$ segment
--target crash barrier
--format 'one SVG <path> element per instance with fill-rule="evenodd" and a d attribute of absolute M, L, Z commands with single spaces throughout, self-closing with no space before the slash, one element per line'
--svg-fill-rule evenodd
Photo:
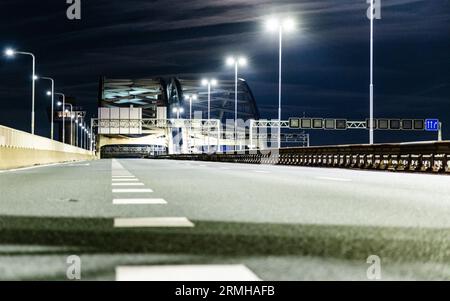
<path fill-rule="evenodd" d="M 267 164 L 301 166 L 345 168 L 413 172 L 450 173 L 450 142 L 420 142 L 416 143 L 387 144 L 363 145 L 322 146 L 318 147 L 296 148 L 269 149 L 261 151 L 251 151 L 224 153 L 206 154 L 184 154 L 161 156 L 157 157 L 161 159 L 193 160 L 257 164 Z"/>
<path fill-rule="evenodd" d="M 35 165 L 74 161 L 89 160 L 96 158 L 93 152 L 46 138 L 10 128 L 2 126 L 0 126 L 0 170 L 8 169 L 31 166 Z"/>

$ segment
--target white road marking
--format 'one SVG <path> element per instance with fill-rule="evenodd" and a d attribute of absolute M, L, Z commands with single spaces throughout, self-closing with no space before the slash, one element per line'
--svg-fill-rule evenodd
<path fill-rule="evenodd" d="M 26 167 L 12 169 L 4 170 L 0 170 L 0 173 L 15 172 L 19 171 L 23 171 L 30 170 L 38 168 L 49 167 L 62 165 L 66 165 L 73 164 L 73 162 L 65 162 L 61 163 L 54 163 L 38 165 Z M 82 160 L 81 162 L 83 162 Z"/>
<path fill-rule="evenodd" d="M 86 163 L 84 164 L 69 164 L 68 166 L 74 167 L 89 166 L 90 166 L 90 163 Z"/>
<path fill-rule="evenodd" d="M 255 173 L 265 173 L 265 174 L 269 173 L 269 171 L 261 170 L 254 170 Z"/>
<path fill-rule="evenodd" d="M 341 178 L 323 177 L 316 177 L 316 179 L 323 180 L 335 181 L 346 182 L 350 182 L 353 180 L 349 179 Z"/>
<path fill-rule="evenodd" d="M 139 181 L 139 179 L 135 178 L 113 178 L 112 181 L 115 182 L 115 181 L 118 182 L 130 182 Z"/>
<path fill-rule="evenodd" d="M 151 189 L 112 189 L 112 192 L 115 193 L 150 193 L 154 191 Z"/>
<path fill-rule="evenodd" d="M 194 227 L 194 224 L 185 217 L 149 217 L 145 218 L 114 218 L 114 227 L 123 228 L 129 228 L 152 227 Z"/>
<path fill-rule="evenodd" d="M 118 178 L 116 179 L 125 178 L 135 178 L 135 176 L 131 175 L 120 175 L 122 176 L 118 175 L 112 175 L 112 178 Z"/>
<path fill-rule="evenodd" d="M 197 165 L 200 167 L 206 167 L 206 165 L 200 164 L 202 165 Z"/>
<path fill-rule="evenodd" d="M 113 204 L 116 205 L 131 205 L 136 204 L 134 205 L 149 204 L 167 204 L 167 203 L 164 199 L 158 198 L 153 199 L 149 198 L 143 198 L 141 199 L 136 198 L 132 199 L 113 199 Z"/>
<path fill-rule="evenodd" d="M 149 266 L 120 266 L 116 267 L 116 281 L 260 281 L 262 280 L 244 265 L 238 264 L 236 265 L 171 265 Z"/>
<path fill-rule="evenodd" d="M 112 183 L 112 186 L 144 186 L 144 184 L 142 183 L 138 183 L 128 182 L 126 183 Z"/>

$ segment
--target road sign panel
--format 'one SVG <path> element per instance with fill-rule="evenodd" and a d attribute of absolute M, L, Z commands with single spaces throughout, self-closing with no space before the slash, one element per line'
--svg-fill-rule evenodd
<path fill-rule="evenodd" d="M 302 118 L 301 121 L 301 128 L 305 129 L 309 129 L 312 128 L 312 120 L 309 118 Z"/>
<path fill-rule="evenodd" d="M 328 130 L 332 130 L 336 129 L 336 120 L 334 119 L 325 119 L 325 129 Z"/>
<path fill-rule="evenodd" d="M 388 130 L 389 128 L 389 120 L 387 119 L 379 119 L 378 122 L 378 129 L 383 130 Z"/>
<path fill-rule="evenodd" d="M 319 119 L 315 118 L 314 120 L 313 118 L 313 128 L 316 129 L 323 129 L 323 119 Z"/>
<path fill-rule="evenodd" d="M 439 120 L 437 119 L 426 119 L 425 122 L 425 130 L 428 131 L 438 131 L 439 129 Z"/>
<path fill-rule="evenodd" d="M 412 130 L 413 128 L 413 120 L 409 119 L 406 119 L 402 120 L 402 129 L 405 130 Z"/>
<path fill-rule="evenodd" d="M 293 129 L 297 129 L 300 128 L 300 119 L 298 118 L 290 118 L 289 121 L 289 127 Z"/>
<path fill-rule="evenodd" d="M 377 129 L 377 119 L 372 119 L 373 123 L 373 129 Z M 366 119 L 366 128 L 369 129 L 370 127 L 370 119 Z"/>
<path fill-rule="evenodd" d="M 414 120 L 414 130 L 424 130 L 425 128 L 425 121 L 420 119 L 416 119 L 418 120 Z"/>
<path fill-rule="evenodd" d="M 341 130 L 346 130 L 347 128 L 347 120 L 345 119 L 337 119 L 336 122 L 336 129 Z"/>
<path fill-rule="evenodd" d="M 401 128 L 401 121 L 398 119 L 391 119 L 389 122 L 389 126 L 391 130 L 400 130 Z"/>

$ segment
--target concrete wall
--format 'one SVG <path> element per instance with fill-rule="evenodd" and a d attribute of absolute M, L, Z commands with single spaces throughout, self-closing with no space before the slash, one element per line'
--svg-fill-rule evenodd
<path fill-rule="evenodd" d="M 29 134 L 25 132 L 2 126 L 0 126 L 0 170 L 16 168 L 43 164 L 96 159 L 92 152 L 43 137 Z"/>

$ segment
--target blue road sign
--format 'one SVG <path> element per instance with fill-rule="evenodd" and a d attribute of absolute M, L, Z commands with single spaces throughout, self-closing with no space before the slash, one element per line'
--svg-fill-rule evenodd
<path fill-rule="evenodd" d="M 428 131 L 438 131 L 439 129 L 439 120 L 437 119 L 426 119 L 425 122 L 425 130 Z"/>

